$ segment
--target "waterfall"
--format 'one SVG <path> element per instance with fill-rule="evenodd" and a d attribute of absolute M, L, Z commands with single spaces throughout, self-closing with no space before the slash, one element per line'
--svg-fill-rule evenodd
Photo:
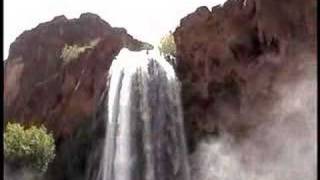
<path fill-rule="evenodd" d="M 104 117 L 106 124 L 106 135 L 104 144 L 103 157 L 101 160 L 98 180 L 189 180 L 190 178 L 187 152 L 185 142 L 180 94 L 180 84 L 171 65 L 167 62 L 156 52 L 151 52 L 150 56 L 143 52 L 132 52 L 124 48 L 112 63 L 109 73 L 110 76 L 108 98 L 105 103 L 107 109 Z"/>

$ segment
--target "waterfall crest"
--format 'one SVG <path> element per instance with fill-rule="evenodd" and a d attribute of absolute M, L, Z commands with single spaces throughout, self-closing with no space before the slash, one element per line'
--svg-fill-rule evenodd
<path fill-rule="evenodd" d="M 113 62 L 110 69 L 110 83 L 107 104 L 107 112 L 104 117 L 106 124 L 106 134 L 104 148 L 99 171 L 98 180 L 190 180 L 190 175 L 184 133 L 182 112 L 180 96 L 180 85 L 176 77 L 172 66 L 161 57 L 158 52 L 152 52 L 149 56 L 144 52 L 131 52 L 124 48 Z"/>

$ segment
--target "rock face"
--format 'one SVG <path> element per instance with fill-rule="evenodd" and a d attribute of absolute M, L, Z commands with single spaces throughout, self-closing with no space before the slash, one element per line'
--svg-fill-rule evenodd
<path fill-rule="evenodd" d="M 153 48 L 149 44 L 141 42 L 133 38 L 122 28 L 114 28 L 94 14 L 87 13 L 82 15 L 77 19 L 67 19 L 63 16 L 55 17 L 52 21 L 40 24 L 35 28 L 23 33 L 11 44 L 8 58 L 5 62 L 4 82 L 5 112 L 5 119 L 31 124 L 44 123 L 49 129 L 53 131 L 56 138 L 65 137 L 71 135 L 76 127 L 85 120 L 93 116 L 96 111 L 96 106 L 105 88 L 109 66 L 114 58 L 119 52 L 121 48 L 126 47 L 131 50 L 139 50 Z"/>
<path fill-rule="evenodd" d="M 56 157 L 53 163 L 49 165 L 48 171 L 44 179 L 85 179 L 90 170 L 88 165 L 95 169 L 95 165 L 90 165 L 91 155 L 95 159 L 99 158 L 99 147 L 104 137 L 104 129 L 105 125 L 100 111 L 102 111 L 99 105 L 105 97 L 108 89 L 107 85 L 108 71 L 112 61 L 123 47 L 133 51 L 150 50 L 153 46 L 135 39 L 127 33 L 125 29 L 112 27 L 98 16 L 90 13 L 84 13 L 77 19 L 67 19 L 63 16 L 56 17 L 51 21 L 40 24 L 35 28 L 23 33 L 11 44 L 8 58 L 4 63 L 4 101 L 5 121 L 15 121 L 27 125 L 36 124 L 43 124 L 53 133 L 56 140 Z"/>
<path fill-rule="evenodd" d="M 182 97 L 184 109 L 184 116 L 191 145 L 199 138 L 209 134 L 218 134 L 222 132 L 227 132 L 233 135 L 238 140 L 246 136 L 259 125 L 269 121 L 268 116 L 269 110 L 279 96 L 280 86 L 287 83 L 297 81 L 301 78 L 306 76 L 307 69 L 315 68 L 316 64 L 316 0 L 303 1 L 295 0 L 230 0 L 221 6 L 213 7 L 211 11 L 205 7 L 201 7 L 181 20 L 180 25 L 174 32 L 177 54 L 177 73 L 182 83 Z"/>

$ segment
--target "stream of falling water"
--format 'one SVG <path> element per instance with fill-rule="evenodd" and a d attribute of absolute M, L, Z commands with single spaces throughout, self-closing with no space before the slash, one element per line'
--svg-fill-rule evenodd
<path fill-rule="evenodd" d="M 132 52 L 124 48 L 112 63 L 109 73 L 111 77 L 107 102 L 108 112 L 105 118 L 106 126 L 106 135 L 104 144 L 103 157 L 101 160 L 98 180 L 190 180 L 190 174 L 184 134 L 179 82 L 171 65 L 162 58 L 157 52 L 153 51 L 148 55 L 144 52 Z"/>

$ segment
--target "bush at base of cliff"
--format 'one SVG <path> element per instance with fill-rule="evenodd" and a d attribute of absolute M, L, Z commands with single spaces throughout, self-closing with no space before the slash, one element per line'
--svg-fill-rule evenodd
<path fill-rule="evenodd" d="M 39 127 L 31 126 L 30 128 L 26 129 L 19 124 L 15 123 L 8 123 L 4 135 L 4 155 L 6 161 L 19 167 L 25 167 L 33 169 L 40 173 L 42 173 L 46 171 L 49 163 L 54 159 L 55 155 L 55 147 L 54 140 L 52 134 L 47 132 L 46 128 L 43 126 Z"/>

